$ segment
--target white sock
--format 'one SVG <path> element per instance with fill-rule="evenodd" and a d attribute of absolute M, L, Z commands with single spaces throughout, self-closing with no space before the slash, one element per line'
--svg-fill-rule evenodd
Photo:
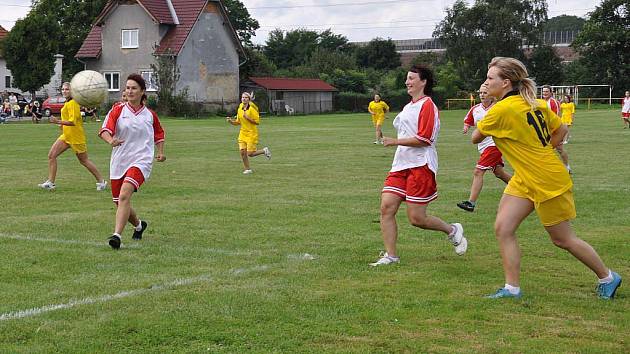
<path fill-rule="evenodd" d="M 507 290 L 512 294 L 518 294 L 520 291 L 520 287 L 516 287 L 506 283 L 504 287 Z"/>
<path fill-rule="evenodd" d="M 602 284 L 609 283 L 613 281 L 613 278 L 611 270 L 609 268 L 608 276 L 604 278 L 602 278 L 598 280 L 600 284 Z"/>
<path fill-rule="evenodd" d="M 142 231 L 142 224 L 140 218 L 137 226 L 135 226 L 135 231 Z"/>
<path fill-rule="evenodd" d="M 114 232 L 113 235 L 114 236 L 118 236 L 120 238 L 121 237 L 120 234 Z"/>
<path fill-rule="evenodd" d="M 455 225 L 451 224 L 452 228 L 451 232 L 447 235 L 450 236 L 454 236 L 456 234 L 457 228 L 456 229 Z"/>

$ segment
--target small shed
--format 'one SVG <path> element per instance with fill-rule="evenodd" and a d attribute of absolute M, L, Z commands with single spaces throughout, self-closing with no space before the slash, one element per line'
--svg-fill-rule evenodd
<path fill-rule="evenodd" d="M 295 114 L 293 113 L 306 114 L 328 112 L 333 111 L 333 93 L 338 90 L 321 79 L 284 78 L 262 77 L 250 77 L 249 82 L 243 85 L 246 90 L 257 89 L 265 90 L 268 100 L 266 109 L 270 112 L 277 114 Z"/>

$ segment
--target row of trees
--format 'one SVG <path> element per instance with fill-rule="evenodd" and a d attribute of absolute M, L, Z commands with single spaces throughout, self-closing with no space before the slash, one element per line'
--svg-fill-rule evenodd
<path fill-rule="evenodd" d="M 424 53 L 415 58 L 414 62 L 432 64 L 437 78 L 436 94 L 440 97 L 456 97 L 475 90 L 484 79 L 487 64 L 493 56 L 509 56 L 519 58 L 527 63 L 531 75 L 540 84 L 604 83 L 614 85 L 615 95 L 630 87 L 630 3 L 626 0 L 605 0 L 592 12 L 587 20 L 571 16 L 560 16 L 548 20 L 547 0 L 477 0 L 470 6 L 463 0 L 458 0 L 446 12 L 445 18 L 436 26 L 433 36 L 440 39 L 447 49 L 443 55 Z M 400 67 L 400 58 L 391 39 L 376 38 L 364 45 L 350 44 L 347 38 L 328 30 L 320 32 L 303 29 L 289 31 L 273 30 L 263 46 L 254 46 L 251 40 L 259 26 L 240 0 L 223 0 L 231 22 L 242 41 L 246 51 L 247 61 L 241 68 L 241 78 L 245 80 L 250 76 L 264 76 L 320 78 L 337 87 L 343 94 L 367 96 L 377 91 L 386 96 L 404 96 L 405 69 Z M 32 0 L 32 9 L 27 17 L 17 21 L 1 48 L 17 87 L 25 91 L 35 91 L 48 81 L 53 71 L 53 55 L 57 53 L 65 54 L 64 80 L 83 68 L 82 64 L 72 59 L 80 47 L 94 20 L 108 0 Z M 582 30 L 572 46 L 580 55 L 580 59 L 567 65 L 563 65 L 553 49 L 540 41 L 542 32 L 551 30 Z"/>

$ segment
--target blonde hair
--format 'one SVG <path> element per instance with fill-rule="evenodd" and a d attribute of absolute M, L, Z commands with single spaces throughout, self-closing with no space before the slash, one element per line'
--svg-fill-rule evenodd
<path fill-rule="evenodd" d="M 507 79 L 511 82 L 513 89 L 518 89 L 520 96 L 534 109 L 540 105 L 536 99 L 536 85 L 534 81 L 528 77 L 528 73 L 524 64 L 520 61 L 514 58 L 504 57 L 494 57 L 488 65 L 488 68 L 495 67 L 499 70 L 499 76 L 503 79 Z"/>

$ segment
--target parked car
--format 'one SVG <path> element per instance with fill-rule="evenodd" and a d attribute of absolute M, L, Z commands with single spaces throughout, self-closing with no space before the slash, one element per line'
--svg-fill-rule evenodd
<path fill-rule="evenodd" d="M 56 97 L 50 97 L 45 100 L 42 104 L 42 111 L 46 117 L 50 117 L 53 114 L 60 114 L 62 108 L 66 101 L 65 97 L 60 96 Z"/>

